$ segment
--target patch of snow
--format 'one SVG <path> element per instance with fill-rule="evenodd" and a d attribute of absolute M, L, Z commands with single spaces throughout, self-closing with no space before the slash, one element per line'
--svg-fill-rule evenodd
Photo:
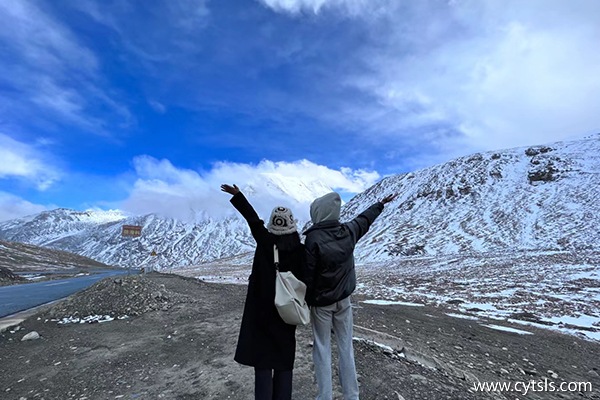
<path fill-rule="evenodd" d="M 421 307 L 425 304 L 406 302 L 400 301 L 378 300 L 364 300 L 366 301 L 362 301 L 362 303 L 378 305 L 398 305 L 414 307 Z"/>
<path fill-rule="evenodd" d="M 559 316 L 543 319 L 546 321 L 554 323 L 558 325 L 565 324 L 586 328 L 600 329 L 600 316 L 593 316 L 582 314 L 583 315 L 569 316 Z"/>
<path fill-rule="evenodd" d="M 381 349 L 385 352 L 390 354 L 394 352 L 394 350 L 389 346 L 379 343 L 375 341 L 358 337 L 353 337 L 353 341 L 365 343 L 370 345 L 375 346 Z"/>
<path fill-rule="evenodd" d="M 20 275 L 24 278 L 31 281 L 39 280 L 44 278 L 44 275 L 30 274 L 22 274 L 24 275 Z"/>
<path fill-rule="evenodd" d="M 446 315 L 451 317 L 469 320 L 478 320 L 481 318 L 473 316 L 469 315 L 453 313 L 446 313 Z"/>
<path fill-rule="evenodd" d="M 60 320 L 51 320 L 53 321 L 57 321 L 58 324 L 73 324 L 80 323 L 78 324 L 89 323 L 101 323 L 113 321 L 115 319 L 109 315 L 91 315 L 84 317 L 66 317 Z M 117 319 L 126 319 L 128 316 L 122 316 Z"/>
<path fill-rule="evenodd" d="M 508 327 L 498 325 L 494 325 L 482 324 L 482 326 L 490 328 L 496 330 L 502 331 L 519 334 L 522 335 L 531 335 L 534 333 L 530 332 Z"/>
<path fill-rule="evenodd" d="M 119 210 L 106 210 L 108 211 L 101 210 L 97 210 L 91 209 L 79 214 L 79 219 L 82 221 L 91 222 L 99 224 L 114 222 L 126 219 L 127 217 L 123 211 Z"/>

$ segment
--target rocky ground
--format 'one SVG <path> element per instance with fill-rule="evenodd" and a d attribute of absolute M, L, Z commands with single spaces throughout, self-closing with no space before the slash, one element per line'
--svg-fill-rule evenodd
<path fill-rule="evenodd" d="M 0 286 L 9 285 L 17 283 L 22 283 L 26 280 L 25 279 L 15 274 L 9 269 L 5 267 L 0 266 Z"/>
<path fill-rule="evenodd" d="M 404 257 L 391 261 L 357 265 L 357 294 L 376 299 L 408 302 L 453 308 L 458 311 L 469 313 L 472 317 L 496 318 L 522 324 L 535 325 L 600 341 L 600 251 L 528 251 L 522 252 L 455 254 L 440 256 L 426 256 Z M 233 259 L 216 261 L 178 270 L 180 274 L 217 282 L 245 283 L 252 254 Z"/>
<path fill-rule="evenodd" d="M 209 283 L 170 274 L 151 274 L 105 280 L 63 302 L 54 305 L 31 317 L 21 324 L 0 334 L 0 399 L 28 399 L 253 399 L 253 370 L 234 363 L 233 358 L 246 289 L 244 285 Z M 547 330 L 492 320 L 483 325 L 483 317 L 475 321 L 443 307 L 375 304 L 365 303 L 366 296 L 354 296 L 355 310 L 355 344 L 357 368 L 360 376 L 361 399 L 428 400 L 511 399 L 600 399 L 600 346 L 596 342 Z M 475 382 L 532 382 L 589 382 L 593 387 L 593 391 L 554 392 L 530 391 L 526 396 L 517 392 L 475 392 Z M 313 399 L 316 389 L 313 377 L 309 326 L 297 330 L 298 343 L 294 381 L 294 399 Z M 22 341 L 23 337 L 33 331 L 41 335 L 38 339 Z M 489 328 L 498 325 L 519 329 L 512 332 Z M 336 399 L 342 398 L 336 385 Z"/>

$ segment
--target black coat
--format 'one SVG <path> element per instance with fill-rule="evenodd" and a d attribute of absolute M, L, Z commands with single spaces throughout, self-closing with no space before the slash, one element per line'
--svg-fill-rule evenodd
<path fill-rule="evenodd" d="M 247 221 L 257 245 L 250 276 L 238 342 L 234 359 L 239 363 L 260 369 L 293 370 L 296 343 L 295 338 L 296 326 L 287 324 L 280 317 L 274 304 L 275 292 L 275 270 L 273 254 L 273 245 L 282 240 L 282 236 L 277 236 L 271 233 L 265 228 L 264 223 L 241 192 L 232 197 L 231 202 Z M 300 280 L 304 267 L 304 246 L 298 241 L 297 246 L 289 250 L 283 250 L 279 245 L 280 272 L 291 270 Z"/>
<path fill-rule="evenodd" d="M 374 204 L 348 223 L 341 223 L 336 220 L 328 220 L 317 223 L 305 232 L 306 262 L 305 282 L 307 286 L 306 300 L 309 305 L 319 307 L 331 305 L 351 295 L 356 286 L 356 278 L 353 251 L 358 240 L 367 233 L 370 226 L 381 213 L 385 207 L 379 202 Z"/>

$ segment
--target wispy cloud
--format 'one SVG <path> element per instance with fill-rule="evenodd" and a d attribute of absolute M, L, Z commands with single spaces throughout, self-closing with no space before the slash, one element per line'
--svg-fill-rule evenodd
<path fill-rule="evenodd" d="M 177 167 L 167 160 L 159 160 L 146 156 L 139 156 L 134 161 L 137 177 L 130 196 L 123 204 L 123 208 L 136 214 L 157 213 L 190 221 L 200 217 L 220 217 L 233 214 L 228 196 L 219 190 L 222 183 L 237 184 L 251 199 L 261 215 L 266 215 L 275 205 L 284 205 L 293 207 L 298 217 L 308 218 L 308 205 L 316 195 L 325 193 L 332 189 L 339 190 L 345 193 L 358 193 L 372 185 L 380 177 L 376 172 L 346 168 L 335 170 L 304 160 L 293 162 L 276 162 L 265 160 L 256 165 L 222 162 L 215 164 L 211 170 L 202 172 Z"/>
<path fill-rule="evenodd" d="M 48 161 L 48 157 L 36 147 L 13 139 L 7 135 L 0 133 L 0 165 L 0 179 L 14 178 L 24 180 L 33 184 L 39 190 L 46 190 L 51 186 L 60 178 L 61 172 Z"/>
<path fill-rule="evenodd" d="M 166 106 L 163 104 L 155 100 L 149 100 L 148 103 L 152 108 L 154 110 L 158 113 L 160 114 L 164 114 L 167 110 Z"/>
<path fill-rule="evenodd" d="M 64 22 L 53 16 L 50 5 L 26 0 L 14 1 L 0 1 L 0 24 L 4 27 L 0 32 L 0 67 L 6 72 L 0 76 L 0 82 L 5 88 L 0 94 L 0 102 L 14 119 L 38 121 L 39 124 L 52 125 L 62 122 L 99 134 L 109 135 L 104 117 L 108 113 L 123 121 L 131 122 L 132 117 L 128 109 L 107 93 L 101 72 L 101 64 L 95 53 L 80 41 Z M 97 113 L 98 108 L 104 110 L 102 114 Z"/>
<path fill-rule="evenodd" d="M 296 14 L 303 12 L 315 13 L 316 14 L 327 8 L 340 8 L 349 13 L 354 14 L 358 13 L 365 9 L 373 6 L 378 7 L 377 3 L 383 3 L 375 0 L 260 0 L 263 4 L 276 10 Z"/>
<path fill-rule="evenodd" d="M 108 28 L 118 35 L 119 44 L 124 51 L 123 56 L 127 57 L 132 64 L 138 64 L 155 72 L 160 72 L 165 64 L 179 65 L 185 69 L 185 63 L 197 56 L 202 43 L 201 35 L 209 20 L 210 12 L 206 0 L 157 1 L 150 7 L 140 7 L 139 2 L 124 0 L 113 2 L 77 2 L 73 6 L 91 17 L 95 22 Z"/>
<path fill-rule="evenodd" d="M 0 191 L 0 222 L 35 214 L 50 209 L 57 207 L 53 205 L 41 205 L 32 203 L 12 194 Z"/>

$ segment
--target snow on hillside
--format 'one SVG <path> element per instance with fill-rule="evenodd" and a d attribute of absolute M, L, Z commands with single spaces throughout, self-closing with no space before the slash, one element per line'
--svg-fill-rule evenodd
<path fill-rule="evenodd" d="M 408 174 L 388 177 L 352 199 L 343 209 L 342 220 L 350 219 L 374 202 L 392 192 L 398 193 L 399 197 L 385 209 L 357 249 L 357 258 L 362 262 L 393 259 L 397 256 L 455 254 L 469 252 L 532 250 L 568 250 L 597 248 L 600 241 L 600 203 L 595 200 L 600 197 L 600 137 L 596 136 L 586 140 L 476 154 Z"/>
<path fill-rule="evenodd" d="M 317 180 L 309 180 L 293 177 L 286 177 L 279 174 L 269 173 L 263 173 L 262 175 L 268 178 L 267 186 L 271 188 L 283 196 L 291 196 L 298 204 L 306 204 L 311 202 L 314 198 L 325 194 L 331 191 L 331 188 Z"/>
<path fill-rule="evenodd" d="M 123 212 L 117 210 L 103 211 L 78 211 L 61 208 L 42 212 L 38 214 L 4 222 L 0 224 L 0 232 L 10 232 L 10 234 L 0 234 L 4 239 L 13 241 L 38 245 L 47 245 L 66 236 L 86 231 L 90 229 L 96 229 L 103 224 L 112 223 L 124 220 L 126 218 Z"/>
<path fill-rule="evenodd" d="M 475 321 L 488 317 L 557 330 L 600 341 L 600 208 L 596 200 L 600 195 L 600 134 L 584 140 L 477 154 L 408 174 L 388 177 L 351 200 L 343 209 L 342 220 L 350 219 L 384 196 L 393 192 L 399 193 L 399 198 L 389 205 L 356 248 L 358 285 L 356 293 L 385 304 L 428 304 L 439 305 L 462 312 L 449 314 Z M 179 270 L 182 274 L 216 282 L 247 283 L 251 254 L 231 259 L 219 260 Z"/>
<path fill-rule="evenodd" d="M 187 222 L 154 214 L 126 217 L 123 213 L 95 211 L 80 212 L 66 209 L 48 211 L 26 218 L 0 223 L 0 238 L 8 240 L 50 247 L 76 253 L 111 265 L 136 268 L 147 264 L 156 269 L 176 268 L 206 262 L 247 252 L 253 249 L 255 244 L 246 223 L 229 203 L 229 195 L 223 193 L 221 206 L 229 209 L 228 215 L 218 218 L 211 217 L 209 212 L 199 212 L 195 222 Z M 295 211 L 302 205 L 308 209 L 308 201 L 331 191 L 329 187 L 315 180 L 302 181 L 294 178 L 285 179 L 277 174 L 265 174 L 266 181 L 259 185 L 262 189 L 257 191 L 251 182 L 240 186 L 262 218 L 268 218 L 274 201 L 281 199 L 277 204 L 292 206 Z M 122 237 L 122 225 L 142 225 L 142 236 L 138 238 Z"/>
<path fill-rule="evenodd" d="M 474 319 L 483 316 L 554 329 L 600 341 L 600 251 L 560 252 L 542 252 L 511 252 L 427 257 L 414 256 L 384 263 L 362 265 L 358 269 L 359 284 L 357 292 L 370 298 L 441 305 L 459 310 Z"/>
<path fill-rule="evenodd" d="M 427 256 L 478 252 L 551 251 L 597 249 L 600 242 L 600 205 L 596 200 L 600 195 L 600 136 L 596 135 L 583 140 L 476 154 L 411 173 L 387 177 L 364 192 L 356 196 L 343 207 L 342 220 L 350 219 L 385 195 L 396 191 L 400 196 L 389 204 L 356 249 L 357 260 L 362 263 L 388 261 L 407 256 Z M 108 264 L 126 267 L 150 263 L 158 268 L 170 268 L 203 263 L 251 251 L 255 245 L 247 227 L 223 197 L 223 205 L 231 208 L 230 216 L 211 218 L 207 210 L 194 224 L 152 214 L 127 218 L 120 212 L 77 211 L 62 209 L 44 212 L 31 217 L 0 223 L 0 239 L 47 246 L 80 254 Z M 309 201 L 331 190 L 311 177 L 306 181 L 267 174 L 259 191 L 255 182 L 246 182 L 242 188 L 262 216 L 267 217 L 275 194 L 282 200 L 285 196 L 297 211 L 301 204 L 308 209 Z M 142 238 L 121 237 L 122 224 L 143 225 Z M 264 195 L 271 196 L 267 205 Z"/>

